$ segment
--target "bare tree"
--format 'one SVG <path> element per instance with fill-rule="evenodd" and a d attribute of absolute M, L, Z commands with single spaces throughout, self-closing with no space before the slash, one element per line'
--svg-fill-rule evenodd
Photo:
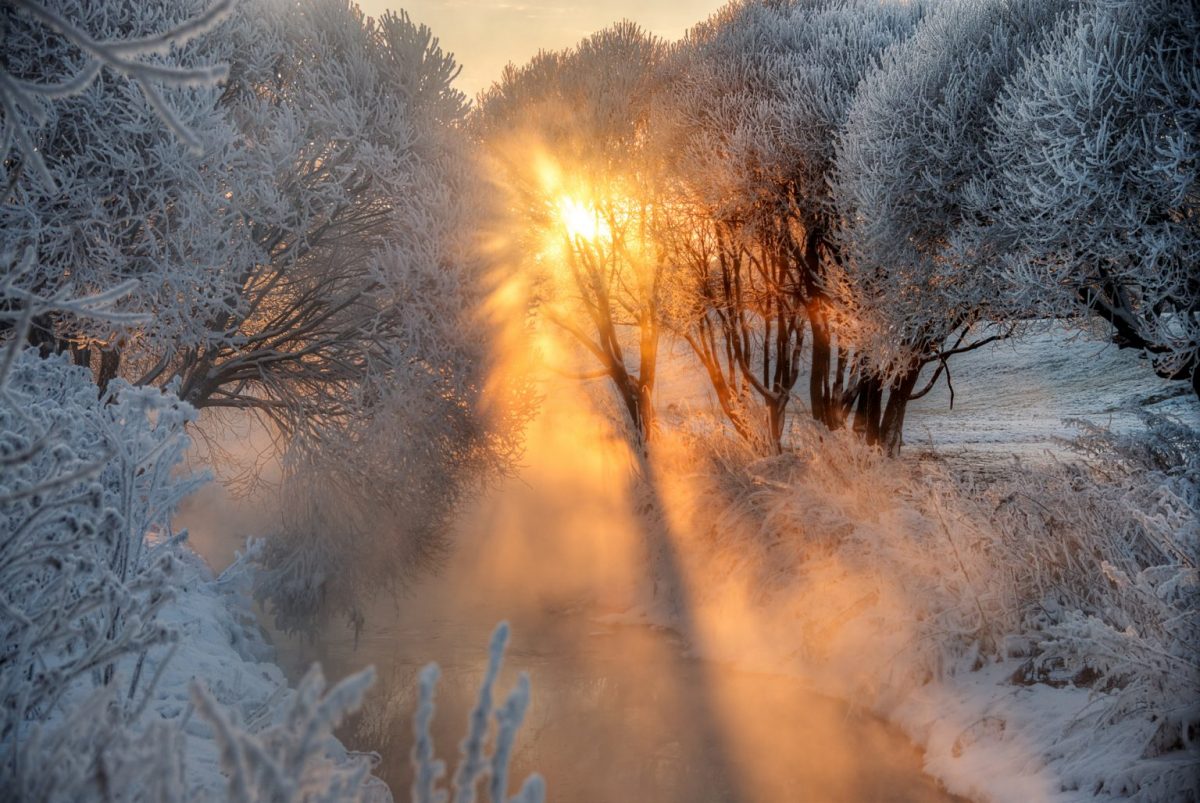
<path fill-rule="evenodd" d="M 654 175 L 644 157 L 646 123 L 655 71 L 665 47 L 631 23 L 622 23 L 591 36 L 569 51 L 540 54 L 525 67 L 507 69 L 500 81 L 481 95 L 474 128 L 492 154 L 522 212 L 528 250 L 541 256 L 543 309 L 593 357 L 620 397 L 639 441 L 648 442 L 654 426 L 653 399 L 661 324 L 663 252 L 653 235 L 658 209 Z"/>

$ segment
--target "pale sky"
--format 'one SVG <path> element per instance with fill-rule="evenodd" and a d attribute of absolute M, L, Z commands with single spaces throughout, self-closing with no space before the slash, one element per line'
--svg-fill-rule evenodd
<path fill-rule="evenodd" d="M 458 86 L 471 97 L 497 79 L 506 62 L 525 63 L 540 49 L 555 50 L 570 46 L 589 34 L 622 19 L 631 19 L 650 32 L 669 39 L 676 39 L 692 26 L 725 4 L 726 0 L 602 0 L 596 3 L 585 0 L 358 0 L 366 15 L 377 16 L 387 9 L 406 9 L 413 19 L 429 26 L 440 40 L 444 50 L 454 53 L 463 69 Z"/>

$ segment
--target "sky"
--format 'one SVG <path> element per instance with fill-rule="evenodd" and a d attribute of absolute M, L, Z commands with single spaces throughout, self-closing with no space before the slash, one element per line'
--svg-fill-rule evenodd
<path fill-rule="evenodd" d="M 555 50 L 570 46 L 591 33 L 622 19 L 633 20 L 649 31 L 665 38 L 674 39 L 725 4 L 725 0 L 485 0 L 358 0 L 363 11 L 370 16 L 377 16 L 388 10 L 406 9 L 413 19 L 428 25 L 439 39 L 444 50 L 454 53 L 463 68 L 458 86 L 471 97 L 491 84 L 507 62 L 524 63 L 542 49 Z"/>

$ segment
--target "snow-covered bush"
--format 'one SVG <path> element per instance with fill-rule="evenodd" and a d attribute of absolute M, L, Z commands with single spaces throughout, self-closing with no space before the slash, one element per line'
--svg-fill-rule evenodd
<path fill-rule="evenodd" d="M 1141 749 L 1144 758 L 1193 745 L 1200 732 L 1200 707 L 1193 698 L 1200 681 L 1200 479 L 1200 433 L 1177 420 L 1147 413 L 1144 432 L 1119 435 L 1080 421 L 1084 433 L 1071 444 L 1088 458 L 1084 464 L 1035 469 L 990 492 L 989 498 L 1000 498 L 992 520 L 1006 539 L 1020 542 L 1020 553 L 1032 558 L 1037 569 L 1016 574 L 1030 584 L 1021 594 L 1040 609 L 1028 621 L 1039 634 L 1038 651 L 1022 671 L 1028 679 L 1067 679 L 1115 692 L 1107 718 L 1140 717 L 1153 724 Z M 1016 561 L 1018 548 L 1005 557 Z"/>
<path fill-rule="evenodd" d="M 328 751 L 333 729 L 358 706 L 373 677 L 370 671 L 352 676 L 327 693 L 318 668 L 307 674 L 284 709 L 264 712 L 266 720 L 241 722 L 236 706 L 220 704 L 202 681 L 192 688 L 192 704 L 215 740 L 226 779 L 219 787 L 196 788 L 188 773 L 187 739 L 198 732 L 187 716 L 162 714 L 159 684 L 169 666 L 178 630 L 157 619 L 183 579 L 177 546 L 187 534 L 171 532 L 169 518 L 174 505 L 199 482 L 174 472 L 187 445 L 182 426 L 195 417 L 191 408 L 171 395 L 114 381 L 101 397 L 87 369 L 70 363 L 65 355 L 43 358 L 28 348 L 13 357 L 0 398 L 0 641 L 0 785 L 19 799 L 33 801 L 96 799 L 167 802 L 203 799 L 242 801 L 391 800 L 384 786 L 371 776 L 372 761 Z M 529 693 L 525 678 L 512 698 L 496 714 L 502 736 L 487 766 L 494 800 L 504 785 L 512 741 Z M 508 630 L 502 627 L 492 641 L 491 668 L 481 693 L 482 724 L 473 719 L 470 769 L 458 781 L 462 789 L 485 772 L 481 754 L 494 680 Z M 519 800 L 538 800 L 535 780 Z M 222 678 L 208 678 L 208 684 L 221 687 Z M 223 575 L 213 586 L 233 584 Z"/>
<path fill-rule="evenodd" d="M 230 711 L 223 708 L 201 684 L 192 685 L 192 700 L 197 712 L 212 727 L 226 780 L 226 789 L 220 799 L 236 803 L 344 803 L 382 803 L 392 799 L 383 783 L 371 778 L 372 761 L 370 756 L 360 755 L 338 764 L 326 756 L 327 744 L 333 737 L 333 732 L 346 715 L 358 708 L 375 675 L 370 668 L 342 680 L 327 692 L 320 668 L 314 665 L 300 682 L 287 708 L 274 724 L 255 731 L 240 725 Z"/>
<path fill-rule="evenodd" d="M 42 359 L 35 350 L 18 351 L 10 344 L 5 353 L 12 361 L 0 384 L 0 598 L 5 615 L 0 620 L 0 711 L 0 769 L 8 785 L 46 782 L 22 771 L 35 760 L 27 753 L 48 739 L 25 741 L 31 727 L 81 703 L 82 688 L 109 687 L 110 699 L 88 703 L 115 717 L 130 716 L 154 684 L 141 675 L 146 651 L 169 642 L 175 634 L 155 620 L 157 611 L 171 598 L 176 546 L 184 535 L 171 532 L 170 516 L 175 506 L 199 481 L 173 472 L 188 444 L 182 427 L 194 417 L 191 408 L 157 389 L 137 389 L 117 381 L 100 397 L 87 369 L 71 365 L 65 356 Z M 128 677 L 117 678 L 114 669 L 117 661 L 135 655 Z M 76 769 L 83 774 L 100 772 L 90 765 Z"/>
<path fill-rule="evenodd" d="M 991 114 L 988 158 L 998 182 L 980 198 L 978 214 L 989 222 L 1008 258 L 1004 271 L 1013 298 L 1034 308 L 1039 315 L 1091 314 L 1109 323 L 1115 344 L 1145 351 L 1159 376 L 1190 380 L 1200 398 L 1200 283 L 1196 266 L 1200 229 L 1197 223 L 1197 162 L 1200 152 L 1200 15 L 1195 4 L 1176 0 L 1094 0 L 1057 26 L 1004 88 Z"/>

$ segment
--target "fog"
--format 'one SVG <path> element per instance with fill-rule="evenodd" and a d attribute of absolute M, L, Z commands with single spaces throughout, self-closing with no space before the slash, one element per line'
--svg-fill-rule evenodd
<path fill-rule="evenodd" d="M 531 674 L 534 702 L 518 740 L 513 776 L 542 772 L 552 800 L 593 801 L 641 798 L 669 801 L 778 800 L 801 796 L 811 800 L 947 800 L 935 782 L 920 773 L 921 756 L 903 734 L 867 713 L 869 701 L 838 700 L 817 692 L 802 678 L 804 658 L 852 652 L 858 669 L 845 678 L 844 689 L 856 688 L 863 673 L 887 673 L 885 645 L 821 644 L 834 634 L 801 633 L 790 606 L 762 607 L 776 566 L 747 571 L 707 547 L 694 495 L 712 492 L 700 475 L 688 475 L 692 461 L 684 438 L 663 440 L 652 465 L 636 457 L 620 429 L 604 384 L 567 379 L 547 370 L 538 373 L 542 406 L 527 432 L 521 470 L 459 512 L 448 563 L 394 599 L 379 600 L 358 637 L 344 622 L 329 622 L 310 638 L 273 633 L 281 663 L 294 679 L 315 659 L 335 678 L 373 663 L 381 678 L 363 711 L 341 734 L 349 747 L 382 753 L 378 774 L 400 793 L 412 782 L 408 763 L 417 671 L 430 660 L 443 667 L 434 732 L 441 757 L 453 760 L 485 664 L 487 635 L 499 619 L 511 621 L 513 634 L 500 686 L 510 687 L 518 671 Z M 240 500 L 213 488 L 190 503 L 182 516 L 198 548 L 218 566 L 233 552 L 230 534 L 252 534 L 268 520 L 270 494 Z M 827 586 L 797 588 L 797 601 L 835 611 L 852 609 L 859 596 L 880 593 L 877 581 L 866 591 L 848 569 L 828 569 Z M 542 331 L 536 359 L 562 365 L 572 354 L 553 332 Z M 679 370 L 666 385 L 674 409 L 700 398 Z M 760 588 L 727 581 L 733 573 L 763 579 Z M 846 671 L 846 662 L 824 668 Z"/>

